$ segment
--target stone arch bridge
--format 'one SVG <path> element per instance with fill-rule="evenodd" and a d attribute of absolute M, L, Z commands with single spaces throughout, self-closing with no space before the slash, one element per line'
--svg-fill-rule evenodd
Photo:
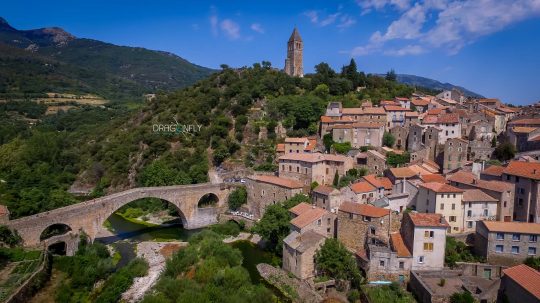
<path fill-rule="evenodd" d="M 67 248 L 73 247 L 78 240 L 78 234 L 83 230 L 88 236 L 92 242 L 101 230 L 106 219 L 121 207 L 129 203 L 142 198 L 158 198 L 167 201 L 176 206 L 180 215 L 184 228 L 191 229 L 203 227 L 217 222 L 218 215 L 226 210 L 226 201 L 230 191 L 230 187 L 223 184 L 217 184 L 203 183 L 205 184 L 136 188 L 53 210 L 9 221 L 5 225 L 16 230 L 22 238 L 24 247 L 40 247 L 47 246 L 61 241 L 66 243 Z M 40 236 L 47 227 L 58 224 L 68 225 L 71 230 L 68 235 L 54 237 L 41 241 Z M 212 207 L 199 208 L 198 204 L 201 198 L 209 193 L 217 197 L 217 204 Z M 69 253 L 73 249 L 67 249 Z"/>

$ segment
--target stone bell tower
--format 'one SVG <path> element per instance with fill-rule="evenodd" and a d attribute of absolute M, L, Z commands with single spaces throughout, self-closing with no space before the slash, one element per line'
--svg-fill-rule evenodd
<path fill-rule="evenodd" d="M 293 76 L 303 77 L 303 42 L 298 31 L 296 27 L 295 27 L 287 43 L 287 57 L 285 61 L 285 71 L 288 75 Z"/>

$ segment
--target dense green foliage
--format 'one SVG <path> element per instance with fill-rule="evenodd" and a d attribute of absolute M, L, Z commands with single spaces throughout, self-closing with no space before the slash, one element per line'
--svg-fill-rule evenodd
<path fill-rule="evenodd" d="M 239 208 L 247 202 L 247 192 L 246 187 L 242 186 L 236 189 L 229 195 L 228 200 L 229 209 L 233 210 L 237 210 Z"/>
<path fill-rule="evenodd" d="M 317 269 L 325 275 L 337 279 L 350 281 L 352 286 L 358 288 L 363 280 L 355 260 L 353 256 L 339 240 L 331 238 L 327 238 L 322 246 L 317 252 L 315 258 Z"/>
<path fill-rule="evenodd" d="M 450 303 L 473 303 L 476 301 L 475 300 L 471 293 L 467 291 L 462 291 L 464 292 L 456 293 L 452 294 L 450 297 Z"/>
<path fill-rule="evenodd" d="M 391 133 L 385 132 L 383 135 L 383 145 L 391 148 L 394 144 L 395 142 L 395 138 Z"/>
<path fill-rule="evenodd" d="M 118 302 L 122 295 L 133 283 L 134 278 L 144 276 L 147 274 L 148 268 L 148 264 L 144 259 L 136 258 L 127 265 L 123 267 L 118 271 L 111 275 L 106 281 L 103 287 L 94 302 L 99 303 Z"/>
<path fill-rule="evenodd" d="M 524 260 L 524 264 L 525 264 L 535 269 L 540 271 L 540 257 L 531 257 L 533 256 L 529 257 Z"/>
<path fill-rule="evenodd" d="M 247 271 L 241 266 L 243 261 L 241 251 L 223 243 L 220 236 L 210 231 L 203 231 L 190 239 L 190 246 L 179 251 L 168 260 L 163 274 L 154 288 L 153 292 L 144 298 L 143 303 L 168 302 L 196 303 L 201 302 L 271 302 L 273 295 L 263 285 L 253 285 Z"/>
<path fill-rule="evenodd" d="M 403 289 L 395 282 L 389 285 L 366 287 L 361 288 L 365 292 L 371 303 L 384 303 L 388 302 L 401 303 L 412 303 L 416 302 L 412 295 Z"/>
<path fill-rule="evenodd" d="M 505 142 L 500 144 L 495 148 L 493 156 L 494 155 L 498 160 L 502 161 L 506 161 L 514 158 L 515 155 L 517 151 L 514 145 L 508 142 Z"/>
<path fill-rule="evenodd" d="M 333 143 L 332 146 L 337 154 L 346 154 L 350 151 L 352 147 L 350 142 L 346 142 L 342 143 Z"/>
<path fill-rule="evenodd" d="M 464 242 L 458 241 L 452 237 L 446 237 L 445 261 L 445 265 L 453 268 L 456 264 L 456 262 L 479 262 L 483 261 L 483 259 L 473 254 L 472 247 L 467 246 Z"/>
<path fill-rule="evenodd" d="M 393 152 L 389 152 L 386 154 L 387 160 L 387 164 L 391 167 L 401 167 L 410 162 L 410 155 L 409 153 L 405 151 L 404 153 L 398 154 Z"/>
<path fill-rule="evenodd" d="M 14 231 L 10 229 L 6 226 L 4 225 L 0 225 L 0 246 L 2 246 L 2 244 L 7 246 L 12 247 L 18 244 L 22 241 L 21 237 L 18 235 L 17 231 Z"/>

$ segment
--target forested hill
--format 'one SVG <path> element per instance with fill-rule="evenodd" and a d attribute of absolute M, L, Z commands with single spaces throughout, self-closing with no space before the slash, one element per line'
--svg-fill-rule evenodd
<path fill-rule="evenodd" d="M 78 38 L 57 27 L 31 30 L 17 30 L 0 17 L 0 94 L 7 96 L 17 96 L 50 92 L 67 93 L 89 93 L 98 95 L 108 99 L 119 100 L 140 97 L 144 93 L 153 93 L 159 90 L 168 90 L 182 88 L 208 76 L 213 70 L 193 64 L 182 58 L 170 53 L 133 47 L 119 46 L 95 40 Z"/>
<path fill-rule="evenodd" d="M 258 63 L 249 68 L 236 69 L 226 68 L 191 86 L 171 93 L 159 94 L 136 111 L 126 111 L 121 107 L 93 107 L 89 106 L 44 116 L 44 106 L 33 102 L 9 102 L 0 104 L 0 115 L 17 115 L 34 118 L 35 124 L 31 128 L 22 123 L 0 125 L 0 203 L 8 206 L 13 217 L 19 217 L 77 202 L 77 198 L 69 192 L 88 192 L 90 198 L 136 186 L 154 186 L 208 182 L 208 170 L 213 166 L 230 167 L 249 167 L 259 170 L 274 170 L 276 135 L 273 130 L 280 122 L 291 136 L 315 135 L 317 131 L 317 123 L 329 102 L 341 101 L 345 107 L 358 107 L 366 98 L 377 104 L 380 100 L 412 95 L 413 88 L 384 78 L 359 72 L 352 60 L 341 72 L 334 71 L 325 62 L 316 66 L 316 73 L 301 78 L 291 77 L 280 71 L 272 68 L 268 62 Z M 160 130 L 159 125 L 176 124 L 180 127 L 194 125 L 189 132 Z M 268 128 L 268 138 L 259 140 L 259 129 Z M 367 87 L 358 92 L 354 88 L 359 86 Z"/>

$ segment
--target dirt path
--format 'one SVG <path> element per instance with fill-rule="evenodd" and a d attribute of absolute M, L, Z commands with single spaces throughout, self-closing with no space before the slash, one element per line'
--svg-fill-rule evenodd
<path fill-rule="evenodd" d="M 136 302 L 142 299 L 144 295 L 157 281 L 163 269 L 165 268 L 166 260 L 169 257 L 175 252 L 183 247 L 187 246 L 187 242 L 142 242 L 137 245 L 137 257 L 143 258 L 149 263 L 149 269 L 147 275 L 143 277 L 136 278 L 130 288 L 122 295 L 122 299 L 128 302 Z"/>
<path fill-rule="evenodd" d="M 62 272 L 53 268 L 51 274 L 49 281 L 45 284 L 43 288 L 39 290 L 37 294 L 32 297 L 27 303 L 54 303 L 55 299 L 56 291 L 60 285 L 60 284 L 64 279 L 65 273 Z"/>
<path fill-rule="evenodd" d="M 12 262 L 10 263 L 8 263 L 0 272 L 0 285 L 3 285 L 8 279 L 11 273 L 18 263 Z"/>

